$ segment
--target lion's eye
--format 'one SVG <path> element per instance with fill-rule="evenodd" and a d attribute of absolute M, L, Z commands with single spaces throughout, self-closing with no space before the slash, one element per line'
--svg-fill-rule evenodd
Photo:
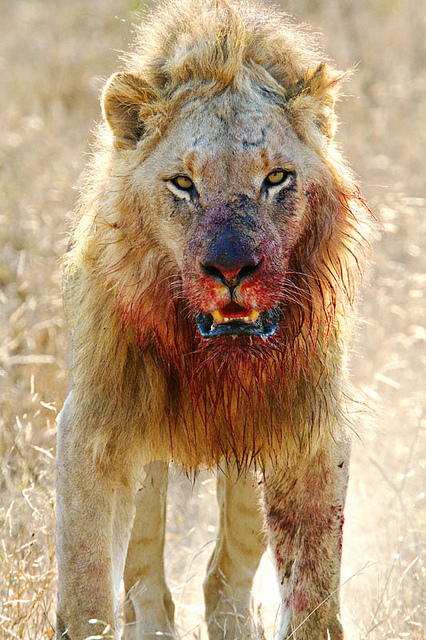
<path fill-rule="evenodd" d="M 265 186 L 268 187 L 278 186 L 287 182 L 289 183 L 292 177 L 292 172 L 283 170 L 282 169 L 278 169 L 273 171 L 267 175 L 264 181 Z"/>
<path fill-rule="evenodd" d="M 193 182 L 189 177 L 182 175 L 174 177 L 171 181 L 174 185 L 180 189 L 185 191 L 189 191 L 194 188 L 194 184 Z"/>

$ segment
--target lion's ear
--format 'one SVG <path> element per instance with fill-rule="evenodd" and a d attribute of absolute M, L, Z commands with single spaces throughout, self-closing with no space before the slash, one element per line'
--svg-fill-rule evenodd
<path fill-rule="evenodd" d="M 129 149 L 133 148 L 144 133 L 144 126 L 140 116 L 142 109 L 152 98 L 152 91 L 139 77 L 127 72 L 120 72 L 111 76 L 104 89 L 102 99 L 103 112 L 106 120 L 113 132 L 117 150 Z"/>
<path fill-rule="evenodd" d="M 335 70 L 325 63 L 321 63 L 317 68 L 309 70 L 302 79 L 288 88 L 286 93 L 290 112 L 295 116 L 298 111 L 301 117 L 296 119 L 303 121 L 303 115 L 310 115 L 314 118 L 315 123 L 324 135 L 329 139 L 333 138 L 335 127 L 334 104 L 338 93 L 340 84 L 348 75 L 348 73 L 343 73 Z"/>

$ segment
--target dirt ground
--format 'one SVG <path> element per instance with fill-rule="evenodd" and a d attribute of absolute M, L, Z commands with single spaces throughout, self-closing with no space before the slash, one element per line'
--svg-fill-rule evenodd
<path fill-rule="evenodd" d="M 342 615 L 350 639 L 398 640 L 423 638 L 425 617 L 425 419 L 424 412 L 425 360 L 424 294 L 425 272 L 426 8 L 423 0 L 287 0 L 285 9 L 323 33 L 324 48 L 340 68 L 357 67 L 339 107 L 341 122 L 339 139 L 383 228 L 359 309 L 360 320 L 352 358 L 353 382 L 373 410 L 360 407 L 354 444 L 344 537 Z M 0 138 L 0 431 L 1 486 L 0 491 L 0 639 L 36 640 L 53 637 L 55 600 L 54 512 L 55 418 L 69 386 L 69 341 L 61 304 L 61 263 L 81 172 L 90 150 L 91 130 L 100 116 L 99 96 L 103 81 L 116 69 L 117 51 L 127 47 L 139 2 L 127 0 L 67 0 L 0 0 L 0 109 L 3 134 Z M 186 479 L 177 477 L 171 490 L 166 558 L 167 571 L 177 607 L 178 625 L 183 637 L 203 638 L 201 582 L 215 536 L 216 514 L 213 477 L 203 473 L 193 488 Z M 256 582 L 254 614 L 263 624 L 267 638 L 272 638 L 276 617 L 277 601 L 271 564 L 266 556 Z"/>

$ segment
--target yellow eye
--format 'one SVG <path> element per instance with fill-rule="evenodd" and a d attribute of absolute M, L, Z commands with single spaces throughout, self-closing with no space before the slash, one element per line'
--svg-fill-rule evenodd
<path fill-rule="evenodd" d="M 266 186 L 275 186 L 281 184 L 287 180 L 291 176 L 291 172 L 279 169 L 269 173 L 265 179 Z"/>
<path fill-rule="evenodd" d="M 174 185 L 180 189 L 187 191 L 191 190 L 194 186 L 194 183 L 189 177 L 182 175 L 175 177 L 172 181 Z"/>

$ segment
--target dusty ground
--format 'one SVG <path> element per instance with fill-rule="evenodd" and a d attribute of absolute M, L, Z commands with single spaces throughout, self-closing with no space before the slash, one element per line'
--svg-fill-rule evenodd
<path fill-rule="evenodd" d="M 373 421 L 360 409 L 359 438 L 355 440 L 345 530 L 343 613 L 349 638 L 387 640 L 424 638 L 425 566 L 425 422 L 424 418 L 425 350 L 424 307 L 421 302 L 424 285 L 426 98 L 426 10 L 422 0 L 373 0 L 355 3 L 348 0 L 287 0 L 286 9 L 324 33 L 325 48 L 342 69 L 357 65 L 357 71 L 340 106 L 342 124 L 339 137 L 385 230 L 376 248 L 371 277 L 360 306 L 360 317 L 365 319 L 358 331 L 352 365 L 353 381 L 375 409 Z M 2 332 L 0 348 L 0 447 L 1 461 L 0 528 L 1 593 L 0 638 L 36 639 L 53 637 L 55 586 L 54 533 L 54 485 L 55 417 L 69 385 L 68 339 L 60 299 L 60 257 L 67 243 L 68 217 L 76 198 L 75 189 L 89 149 L 90 130 L 100 114 L 98 99 L 102 81 L 116 68 L 116 49 L 126 48 L 138 3 L 122 0 L 54 2 L 50 0 L 0 0 L 0 109 L 3 132 L 0 139 L 0 307 Z M 183 478 L 172 492 L 166 561 L 183 637 L 204 637 L 200 583 L 215 534 L 214 481 L 206 474 L 193 489 Z M 268 638 L 272 636 L 276 607 L 271 568 L 266 558 L 255 598 L 262 606 L 262 618 Z"/>

